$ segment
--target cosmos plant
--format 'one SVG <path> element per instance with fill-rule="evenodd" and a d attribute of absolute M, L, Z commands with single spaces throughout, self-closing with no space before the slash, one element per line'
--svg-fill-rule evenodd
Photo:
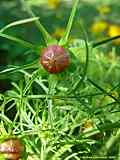
<path fill-rule="evenodd" d="M 79 62 L 79 55 L 77 51 L 78 51 L 79 47 L 78 48 L 73 45 L 74 46 L 68 45 L 69 41 L 68 41 L 73 22 L 79 1 L 80 0 L 73 0 L 73 5 L 66 29 L 62 38 L 58 41 L 50 35 L 40 22 L 39 17 L 36 17 L 28 5 L 22 0 L 21 0 L 27 11 L 32 18 L 24 19 L 25 20 L 16 21 L 7 25 L 1 29 L 0 30 L 0 36 L 20 44 L 21 45 L 27 48 L 37 51 L 39 50 L 40 54 L 40 59 L 37 60 L 43 67 L 48 73 L 56 74 L 67 70 L 68 66 L 71 65 L 72 57 L 72 53 Z M 42 34 L 45 42 L 45 46 L 38 46 L 31 43 L 15 37 L 4 33 L 7 29 L 11 28 L 11 27 L 27 23 L 31 23 L 29 22 L 35 22 L 36 25 Z M 15 146 L 16 142 L 17 143 L 16 147 L 21 146 L 17 148 L 9 148 L 12 150 L 13 154 L 16 152 L 18 153 L 16 159 L 20 159 L 18 158 L 21 157 L 21 153 L 24 150 L 19 140 L 12 139 L 9 139 L 2 143 L 2 145 L 0 149 L 0 152 L 8 153 L 6 155 L 7 157 L 5 158 L 9 158 L 10 155 L 7 147 L 8 144 L 11 144 L 11 146 Z M 94 48 L 98 46 L 106 43 L 113 40 L 120 38 L 120 36 L 119 35 L 111 38 L 106 39 L 102 41 L 89 44 L 87 41 L 86 35 L 84 34 L 85 36 L 85 40 L 83 40 L 85 48 L 86 48 L 86 57 L 84 70 L 83 74 L 83 78 L 85 78 L 87 71 L 89 55 L 89 48 Z M 32 68 L 33 67 L 33 63 L 20 67 L 12 67 L 2 71 L 0 73 L 1 74 L 8 72 L 14 72 L 21 68 L 24 69 Z M 30 84 L 25 88 L 23 95 L 24 96 L 25 95 Z"/>
<path fill-rule="evenodd" d="M 67 46 L 68 40 L 72 25 L 73 21 L 76 11 L 79 0 L 75 0 L 73 6 L 68 22 L 64 36 L 58 41 L 50 35 L 40 22 L 38 17 L 35 16 L 35 15 L 27 4 L 23 1 L 22 2 L 30 16 L 34 17 L 32 18 L 14 22 L 10 24 L 9 24 L 0 30 L 0 36 L 8 39 L 21 44 L 22 45 L 31 49 L 37 50 L 40 49 L 40 62 L 44 68 L 46 70 L 50 73 L 58 73 L 63 71 L 69 66 L 70 62 L 70 54 L 68 53 L 69 48 L 65 46 Z M 45 41 L 45 46 L 43 47 L 39 46 L 39 47 L 30 43 L 12 36 L 4 34 L 3 32 L 7 29 L 13 26 L 14 26 L 26 23 L 32 22 L 34 21 L 38 29 L 39 29 L 42 34 Z"/>
<path fill-rule="evenodd" d="M 50 35 L 41 23 L 38 16 L 37 18 L 36 16 L 31 9 L 24 0 L 21 0 L 21 2 L 24 7 L 28 13 L 31 17 L 23 20 L 16 21 L 7 25 L 1 29 L 0 30 L 0 37 L 2 37 L 10 40 L 20 44 L 21 45 L 27 48 L 31 49 L 35 51 L 39 51 L 40 53 L 40 60 L 38 60 L 42 65 L 44 69 L 48 71 L 50 73 L 59 73 L 67 69 L 68 67 L 71 63 L 71 59 L 70 58 L 72 53 L 74 56 L 79 62 L 79 53 L 77 53 L 80 46 L 74 46 L 74 42 L 73 45 L 69 45 L 69 41 L 68 41 L 70 34 L 70 33 L 74 19 L 78 4 L 79 4 L 79 0 L 74 0 L 73 2 L 73 6 L 64 34 L 60 40 L 58 41 Z M 7 29 L 12 27 L 15 26 L 27 23 L 32 23 L 30 22 L 35 22 L 36 26 L 42 34 L 45 42 L 45 46 L 38 46 L 33 44 L 29 42 L 10 35 L 4 33 Z M 120 35 L 106 39 L 102 41 L 98 42 L 94 42 L 91 44 L 90 45 L 87 41 L 86 35 L 82 26 L 80 24 L 80 29 L 81 29 L 84 35 L 84 40 L 80 40 L 79 42 L 84 46 L 86 47 L 86 58 L 84 70 L 84 78 L 87 71 L 88 62 L 88 58 L 89 48 L 94 48 L 98 46 L 113 40 L 120 38 Z M 11 68 L 3 71 L 5 72 L 12 72 L 18 70 L 19 67 L 15 68 Z M 27 69 L 32 67 L 30 66 L 34 63 L 30 64 L 29 64 L 22 67 L 20 68 Z M 0 73 L 4 73 L 2 72 L 0 72 Z M 83 44 L 84 41 L 84 45 Z"/>

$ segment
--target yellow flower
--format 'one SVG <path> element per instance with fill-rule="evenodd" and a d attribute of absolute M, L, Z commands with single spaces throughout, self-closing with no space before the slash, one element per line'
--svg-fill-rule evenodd
<path fill-rule="evenodd" d="M 94 127 L 93 121 L 91 119 L 87 119 L 83 124 L 81 128 L 81 132 L 82 130 L 83 132 L 88 130 Z"/>
<path fill-rule="evenodd" d="M 93 23 L 93 25 L 91 27 L 91 31 L 94 33 L 99 33 L 105 31 L 108 26 L 107 22 L 100 20 L 102 21 L 100 21 Z"/>
<path fill-rule="evenodd" d="M 108 6 L 100 6 L 96 9 L 98 10 L 100 14 L 108 14 L 111 10 L 112 9 Z"/>
<path fill-rule="evenodd" d="M 84 126 L 85 129 L 90 128 L 94 127 L 93 126 L 93 121 L 90 119 L 89 119 L 85 121 Z"/>
<path fill-rule="evenodd" d="M 54 38 L 59 39 L 63 36 L 65 30 L 63 29 L 65 28 L 57 28 L 52 35 Z"/>
<path fill-rule="evenodd" d="M 108 29 L 108 30 L 107 34 L 111 37 L 117 36 L 120 35 L 120 26 L 116 25 L 110 25 Z M 118 44 L 120 44 L 120 38 L 115 40 L 114 39 L 113 43 Z"/>
<path fill-rule="evenodd" d="M 53 9 L 55 9 L 59 6 L 60 2 L 60 0 L 48 0 L 48 6 Z"/>

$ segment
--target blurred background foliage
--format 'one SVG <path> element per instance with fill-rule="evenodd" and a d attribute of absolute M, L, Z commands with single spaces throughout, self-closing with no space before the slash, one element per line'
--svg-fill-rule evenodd
<path fill-rule="evenodd" d="M 119 0 L 81 0 L 79 5 L 73 27 L 71 33 L 70 41 L 76 39 L 83 38 L 80 27 L 80 23 L 83 25 L 88 36 L 89 41 L 95 41 L 104 39 L 106 37 L 111 37 L 116 35 L 120 35 L 120 24 L 119 17 L 120 5 Z M 25 0 L 32 8 L 36 16 L 40 17 L 40 20 L 45 27 L 51 35 L 58 39 L 63 35 L 67 22 L 70 12 L 72 5 L 71 0 Z M 0 37 L 0 71 L 8 65 L 18 65 L 27 64 L 33 61 L 39 57 L 39 52 L 33 51 L 29 51 L 25 48 L 20 46 L 19 44 L 15 44 L 10 41 Z M 14 21 L 24 19 L 30 17 L 22 4 L 22 0 L 0 0 L 0 28 L 1 28 L 10 23 Z M 5 33 L 18 37 L 31 42 L 38 45 L 43 45 L 44 43 L 41 33 L 38 30 L 33 22 L 26 24 L 22 25 L 8 29 Z M 119 39 L 115 41 L 107 47 L 102 46 L 101 50 L 104 50 L 104 53 L 108 53 L 112 47 L 115 47 L 119 55 L 119 49 L 120 41 Z M 1 82 L 2 86 L 4 86 L 4 81 L 9 77 L 2 77 Z M 18 76 L 13 75 L 8 78 L 11 79 L 18 80 Z M 5 84 L 7 87 L 6 83 Z"/>

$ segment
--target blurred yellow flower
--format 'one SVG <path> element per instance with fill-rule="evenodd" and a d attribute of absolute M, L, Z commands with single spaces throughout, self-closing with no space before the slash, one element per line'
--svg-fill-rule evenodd
<path fill-rule="evenodd" d="M 59 39 L 63 36 L 65 30 L 63 29 L 65 28 L 57 28 L 52 35 L 54 38 Z"/>
<path fill-rule="evenodd" d="M 84 127 L 85 129 L 90 128 L 94 127 L 93 126 L 93 121 L 90 119 L 86 120 L 84 123 Z"/>
<path fill-rule="evenodd" d="M 99 33 L 105 31 L 108 26 L 107 22 L 100 20 L 102 21 L 94 22 L 91 27 L 91 32 L 95 33 Z"/>
<path fill-rule="evenodd" d="M 96 8 L 98 9 L 96 10 L 98 10 L 100 14 L 108 14 L 111 10 L 112 9 L 108 6 L 100 6 Z"/>
<path fill-rule="evenodd" d="M 60 2 L 60 0 L 48 0 L 48 6 L 53 9 L 55 9 L 59 6 Z"/>
<path fill-rule="evenodd" d="M 93 121 L 91 119 L 87 119 L 87 121 L 86 119 L 81 128 L 82 133 L 83 132 L 84 132 L 94 127 Z"/>
<path fill-rule="evenodd" d="M 111 38 L 112 37 L 120 35 L 120 26 L 116 25 L 110 25 L 108 29 L 107 35 L 108 34 Z M 112 42 L 116 44 L 116 45 L 120 44 L 120 38 L 115 40 Z"/>

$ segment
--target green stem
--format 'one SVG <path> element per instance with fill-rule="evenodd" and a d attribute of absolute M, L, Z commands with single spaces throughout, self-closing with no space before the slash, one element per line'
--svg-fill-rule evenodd
<path fill-rule="evenodd" d="M 99 46 L 109 42 L 120 38 L 120 35 L 117 35 L 117 36 L 110 38 L 108 38 L 104 40 L 97 42 L 92 44 L 92 47 L 95 48 Z"/>
<path fill-rule="evenodd" d="M 70 16 L 68 22 L 65 33 L 64 32 L 64 36 L 60 39 L 59 44 L 60 45 L 62 46 L 67 44 L 69 35 L 72 27 L 73 22 L 75 15 L 77 7 L 79 0 L 75 0 L 73 6 Z"/>

